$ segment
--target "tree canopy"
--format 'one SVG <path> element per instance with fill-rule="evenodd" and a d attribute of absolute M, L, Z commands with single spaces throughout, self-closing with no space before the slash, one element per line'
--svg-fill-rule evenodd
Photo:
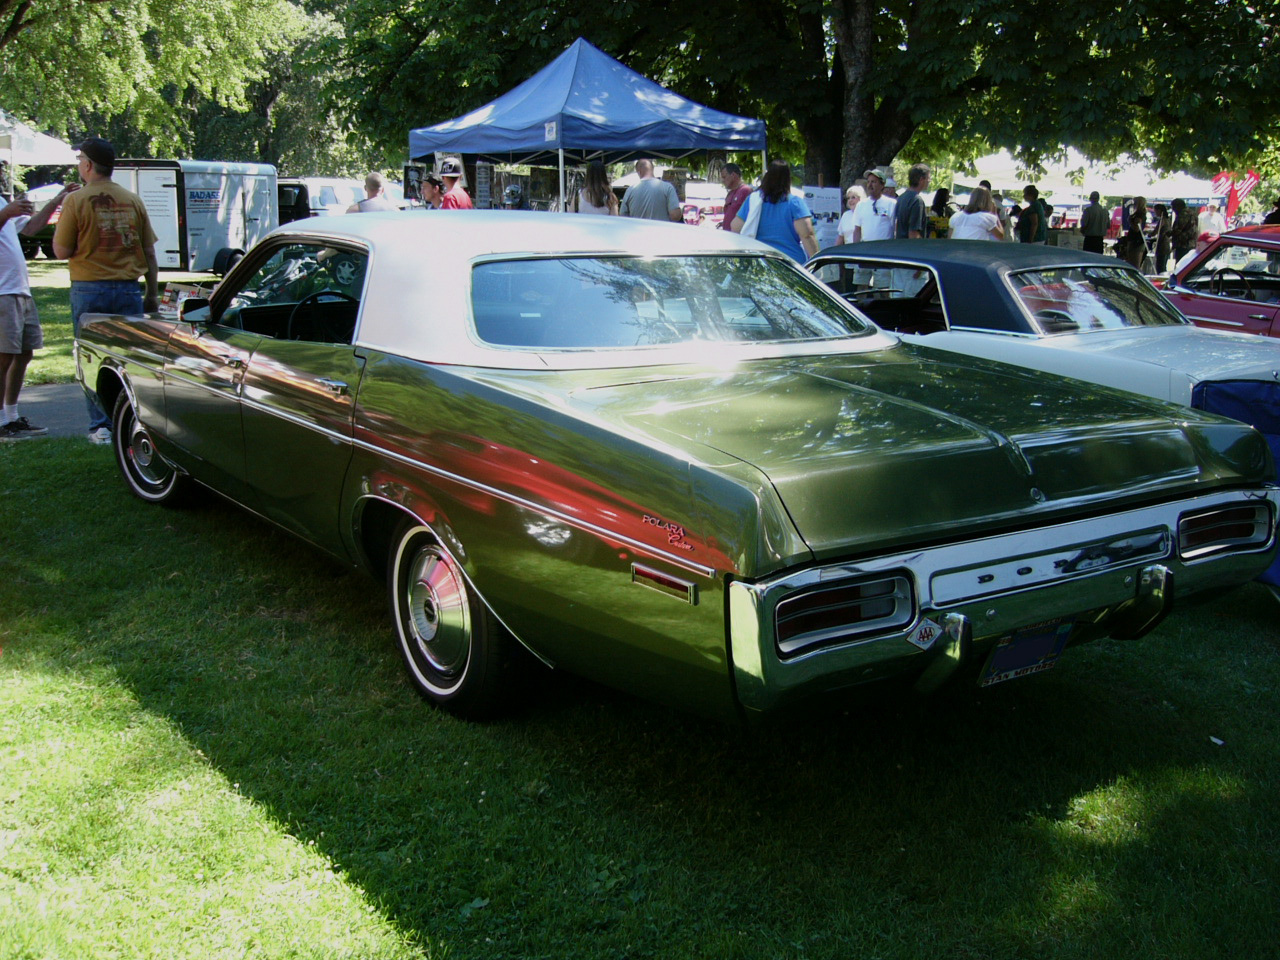
<path fill-rule="evenodd" d="M 266 77 L 268 64 L 306 30 L 306 19 L 299 8 L 283 0 L 0 0 L 0 101 L 6 109 L 58 134 L 82 132 L 85 116 L 128 117 L 131 125 L 147 137 L 155 151 L 174 151 L 189 135 L 190 104 L 193 100 L 239 111 L 249 109 L 249 85 Z"/>
<path fill-rule="evenodd" d="M 391 167 L 403 159 L 408 130 L 459 115 L 493 98 L 534 73 L 580 35 L 661 84 L 718 109 L 766 118 L 772 145 L 805 164 L 807 178 L 847 183 L 872 163 L 901 162 L 1008 146 L 1030 165 L 1071 145 L 1099 160 L 1146 153 L 1163 169 L 1271 168 L 1269 145 L 1280 141 L 1280 57 L 1276 48 L 1280 6 L 1273 0 L 1152 0 L 1131 4 L 1084 0 L 1068 6 L 1046 0 L 723 0 L 615 0 L 343 0 L 311 10 L 278 0 L 0 0 L 0 105 L 56 131 L 71 129 L 81 109 L 124 118 L 160 151 L 249 140 L 259 158 L 322 165 L 380 153 Z"/>

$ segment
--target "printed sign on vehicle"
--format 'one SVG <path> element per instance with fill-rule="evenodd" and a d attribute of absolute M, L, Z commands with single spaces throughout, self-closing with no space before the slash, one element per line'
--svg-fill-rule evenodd
<path fill-rule="evenodd" d="M 194 208 L 217 209 L 221 203 L 222 193 L 221 189 L 188 189 L 187 194 L 188 211 Z"/>

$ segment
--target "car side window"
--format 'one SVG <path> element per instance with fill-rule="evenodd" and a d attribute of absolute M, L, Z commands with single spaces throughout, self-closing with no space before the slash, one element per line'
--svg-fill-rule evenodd
<path fill-rule="evenodd" d="M 242 282 L 219 298 L 226 304 L 217 318 L 218 323 L 276 339 L 348 344 L 352 342 L 363 290 L 367 259 L 365 251 L 333 247 L 314 240 L 281 245 Z"/>
<path fill-rule="evenodd" d="M 1229 298 L 1274 303 L 1280 301 L 1280 253 L 1236 243 L 1224 243 L 1215 250 L 1212 256 L 1196 267 L 1184 280 L 1184 285 L 1198 293 Z"/>
<path fill-rule="evenodd" d="M 815 271 L 816 276 L 883 328 L 897 332 L 926 334 L 945 329 L 945 316 L 940 297 L 940 286 L 929 269 L 914 265 L 889 264 L 873 261 L 842 260 L 822 264 Z"/>
<path fill-rule="evenodd" d="M 930 272 L 924 268 L 860 261 L 843 261 L 823 264 L 815 275 L 846 299 L 856 303 L 868 300 L 886 300 L 916 297 L 929 284 Z"/>

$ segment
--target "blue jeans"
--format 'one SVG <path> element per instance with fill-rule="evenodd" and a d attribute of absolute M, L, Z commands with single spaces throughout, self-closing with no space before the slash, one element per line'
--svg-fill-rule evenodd
<path fill-rule="evenodd" d="M 72 281 L 70 285 L 70 300 L 74 334 L 79 339 L 81 316 L 87 313 L 138 315 L 143 314 L 143 297 L 139 281 Z M 101 408 L 90 391 L 89 385 L 85 383 L 86 401 L 89 417 L 89 430 L 93 431 L 101 427 L 111 427 L 110 417 Z"/>

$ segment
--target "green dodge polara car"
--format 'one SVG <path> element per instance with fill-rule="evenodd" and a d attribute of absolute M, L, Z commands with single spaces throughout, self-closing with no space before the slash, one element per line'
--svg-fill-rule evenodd
<path fill-rule="evenodd" d="M 368 214 L 301 221 L 278 229 L 246 256 L 207 300 L 186 300 L 180 316 L 92 316 L 77 339 L 78 376 L 113 416 L 115 454 L 129 490 L 148 502 L 171 503 L 200 485 L 385 581 L 397 640 L 412 680 L 427 698 L 467 718 L 501 709 L 513 685 L 543 663 L 706 714 L 745 716 L 895 676 L 928 691 L 958 673 L 987 685 L 1045 670 L 1075 642 L 1144 634 L 1185 594 L 1243 583 L 1267 567 L 1276 550 L 1274 465 L 1261 435 L 1235 421 L 1101 387 L 904 343 L 877 327 L 780 253 L 727 232 L 585 215 L 473 211 Z"/>

